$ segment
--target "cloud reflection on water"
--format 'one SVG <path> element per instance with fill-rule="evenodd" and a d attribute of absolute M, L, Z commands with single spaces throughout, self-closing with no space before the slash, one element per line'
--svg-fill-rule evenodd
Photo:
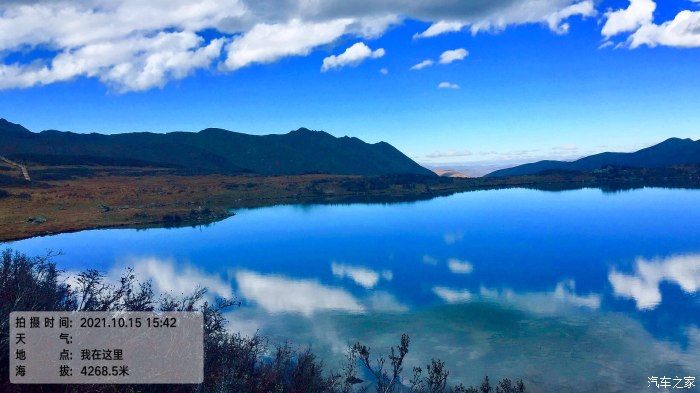
<path fill-rule="evenodd" d="M 153 288 L 156 293 L 169 293 L 173 295 L 178 295 L 183 294 L 187 295 L 193 293 L 198 287 L 205 288 L 213 295 L 224 298 L 232 298 L 233 292 L 230 283 L 217 275 L 206 273 L 192 266 L 180 264 L 176 266 L 175 262 L 170 259 L 162 259 L 154 257 L 142 257 L 140 258 L 132 258 L 126 260 L 127 265 L 133 267 L 135 276 L 141 281 L 150 280 L 153 284 Z M 122 273 L 122 269 L 112 269 L 109 274 L 110 277 L 116 278 Z"/>
<path fill-rule="evenodd" d="M 405 312 L 409 310 L 408 306 L 401 303 L 393 294 L 383 291 L 370 291 L 366 296 L 359 298 L 342 288 L 325 285 L 315 280 L 307 279 L 299 279 L 278 275 L 265 275 L 249 271 L 239 271 L 234 274 L 239 293 L 242 297 L 258 306 L 267 313 L 274 314 L 286 313 L 291 314 L 300 314 L 306 317 L 315 316 L 322 312 L 337 312 L 353 314 L 369 312 L 386 312 L 390 313 Z"/>
<path fill-rule="evenodd" d="M 352 313 L 361 313 L 365 311 L 365 307 L 351 294 L 343 289 L 326 286 L 315 280 L 299 279 L 291 279 L 283 276 L 273 275 L 264 275 L 249 271 L 237 271 L 235 277 L 239 292 L 246 299 L 253 302 L 270 313 L 284 313 L 295 312 L 310 316 L 319 311 L 344 311 Z"/>
<path fill-rule="evenodd" d="M 461 303 L 469 301 L 472 297 L 471 293 L 466 289 L 454 289 L 446 287 L 437 286 L 433 288 L 433 292 L 439 297 L 448 303 Z"/>
<path fill-rule="evenodd" d="M 613 288 L 614 293 L 619 297 L 633 299 L 640 310 L 647 310 L 656 308 L 663 300 L 659 285 L 663 282 L 668 282 L 676 284 L 686 293 L 693 294 L 700 288 L 700 254 L 687 254 L 649 260 L 640 257 L 635 260 L 634 274 L 619 273 L 615 268 L 609 273 L 608 278 Z"/>
<path fill-rule="evenodd" d="M 446 361 L 452 382 L 477 383 L 486 373 L 493 379 L 507 377 L 524 378 L 530 392 L 642 391 L 647 385 L 647 376 L 662 373 L 669 375 L 691 375 L 699 365 L 700 336 L 697 329 L 690 329 L 688 347 L 682 347 L 653 338 L 639 322 L 621 313 L 591 312 L 589 306 L 579 307 L 561 299 L 555 289 L 550 292 L 514 294 L 516 300 L 527 299 L 528 307 L 514 307 L 512 301 L 479 301 L 475 294 L 469 302 L 419 308 L 405 313 L 320 313 L 309 319 L 297 314 L 270 314 L 254 309 L 241 310 L 241 315 L 259 321 L 262 334 L 282 341 L 291 336 L 298 345 L 311 345 L 331 369 L 341 362 L 347 345 L 359 340 L 377 351 L 386 352 L 402 333 L 409 333 L 412 345 L 405 367 L 422 366 L 433 357 Z M 567 307 L 567 313 L 545 314 L 533 304 L 546 301 L 558 304 L 559 308 Z"/>
<path fill-rule="evenodd" d="M 552 292 L 516 292 L 510 289 L 490 289 L 482 286 L 480 289 L 480 295 L 481 299 L 493 301 L 514 306 L 519 309 L 526 310 L 537 313 L 550 314 L 562 311 L 567 311 L 573 307 L 580 308 L 585 308 L 595 310 L 599 309 L 601 305 L 601 295 L 592 293 L 584 295 L 580 295 L 575 292 L 575 282 L 572 280 L 566 280 L 558 283 Z"/>
<path fill-rule="evenodd" d="M 354 281 L 357 284 L 367 289 L 375 287 L 379 282 L 381 278 L 387 281 L 391 281 L 393 278 L 393 274 L 390 270 L 385 270 L 381 272 L 376 271 L 365 267 L 359 266 L 348 265 L 335 262 L 332 262 L 331 269 L 334 276 L 341 278 L 347 277 Z"/>
<path fill-rule="evenodd" d="M 470 274 L 473 270 L 473 265 L 469 262 L 460 260 L 456 258 L 450 258 L 447 262 L 448 269 L 453 273 L 458 274 Z"/>
<path fill-rule="evenodd" d="M 446 361 L 454 381 L 476 382 L 486 373 L 494 377 L 523 377 L 534 390 L 583 392 L 595 389 L 599 391 L 629 391 L 645 385 L 647 373 L 688 373 L 699 365 L 700 330 L 691 326 L 688 331 L 689 346 L 683 347 L 655 339 L 636 321 L 622 314 L 600 310 L 601 295 L 577 293 L 574 280 L 560 281 L 549 291 L 521 291 L 482 288 L 474 294 L 465 288 L 431 287 L 432 292 L 450 304 L 411 309 L 391 292 L 359 289 L 361 296 L 341 287 L 330 286 L 314 279 L 300 279 L 239 269 L 231 275 L 237 285 L 236 295 L 248 300 L 251 306 L 233 310 L 228 315 L 230 329 L 250 335 L 258 331 L 273 338 L 286 339 L 292 336 L 299 345 L 311 345 L 330 364 L 341 356 L 348 343 L 358 339 L 377 348 L 387 348 L 404 332 L 411 334 L 413 345 L 408 361 L 413 366 L 437 356 Z M 228 296 L 233 292 L 231 283 L 215 274 L 209 274 L 187 265 L 177 264 L 172 260 L 147 257 L 131 259 L 130 264 L 141 279 L 152 279 L 156 291 L 187 293 L 198 286 L 207 286 L 216 296 Z M 688 292 L 697 291 L 699 258 L 695 255 L 651 261 L 642 260 L 636 275 L 625 277 L 658 284 L 662 279 L 675 282 Z"/>

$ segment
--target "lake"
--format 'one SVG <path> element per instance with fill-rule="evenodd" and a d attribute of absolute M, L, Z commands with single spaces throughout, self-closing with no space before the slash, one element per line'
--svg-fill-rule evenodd
<path fill-rule="evenodd" d="M 700 191 L 655 188 L 609 193 L 594 189 L 554 192 L 519 189 L 470 192 L 413 203 L 291 206 L 281 206 L 237 211 L 233 217 L 205 227 L 137 230 L 127 229 L 95 230 L 29 239 L 3 245 L 34 255 L 51 250 L 63 252 L 54 260 L 69 273 L 95 267 L 115 277 L 127 267 L 133 267 L 139 277 L 152 279 L 156 290 L 175 294 L 191 292 L 198 285 L 208 287 L 212 296 L 235 296 L 244 303 L 228 315 L 231 328 L 251 335 L 258 331 L 273 338 L 311 346 L 332 365 L 342 359 L 346 346 L 358 339 L 381 351 L 397 343 L 401 333 L 409 333 L 413 343 L 407 361 L 412 365 L 437 357 L 447 362 L 451 380 L 475 384 L 487 373 L 492 378 L 523 378 L 530 391 L 647 391 L 648 376 L 700 377 Z"/>

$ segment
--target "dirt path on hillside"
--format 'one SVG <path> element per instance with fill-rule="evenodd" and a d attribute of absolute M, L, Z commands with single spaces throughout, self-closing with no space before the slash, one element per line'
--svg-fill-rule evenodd
<path fill-rule="evenodd" d="M 20 169 L 25 180 L 30 181 L 31 181 L 27 168 L 23 165 L 18 163 L 16 163 L 2 156 L 0 156 L 0 160 L 1 160 L 7 163 Z"/>

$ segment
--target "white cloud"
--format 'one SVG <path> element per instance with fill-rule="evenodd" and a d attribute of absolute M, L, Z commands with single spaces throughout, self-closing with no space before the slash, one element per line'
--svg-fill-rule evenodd
<path fill-rule="evenodd" d="M 22 65 L 16 64 L 0 65 L 0 89 L 16 87 L 23 88 L 70 80 L 80 76 L 96 77 L 106 84 L 112 86 L 118 91 L 140 91 L 155 87 L 162 87 L 167 81 L 186 77 L 196 69 L 208 67 L 219 56 L 224 41 L 218 38 L 203 46 L 202 38 L 193 33 L 184 32 L 176 33 L 168 33 L 162 32 L 153 37 L 131 38 L 110 42 L 89 44 L 73 51 L 62 52 L 54 57 L 50 64 L 43 65 L 37 64 Z"/>
<path fill-rule="evenodd" d="M 361 42 L 359 42 L 347 48 L 341 55 L 332 55 L 325 58 L 322 65 L 321 70 L 323 72 L 336 68 L 340 68 L 348 66 L 355 66 L 367 59 L 372 58 L 374 59 L 383 57 L 385 54 L 385 50 L 381 48 L 374 50 L 370 49 L 367 45 Z"/>
<path fill-rule="evenodd" d="M 381 68 L 379 72 L 383 75 L 388 75 L 389 73 L 388 69 L 386 68 Z"/>
<path fill-rule="evenodd" d="M 664 46 L 682 48 L 691 48 L 700 47 L 700 11 L 682 10 L 671 20 L 657 24 L 653 22 L 656 5 L 655 0 L 630 0 L 629 6 L 625 9 L 606 12 L 607 19 L 602 29 L 601 33 L 606 39 L 600 47 L 602 48 L 614 46 L 615 48 L 626 47 L 634 49 L 645 45 L 649 47 Z M 609 40 L 614 36 L 627 32 L 631 33 L 625 42 L 615 44 Z"/>
<path fill-rule="evenodd" d="M 446 287 L 437 286 L 433 288 L 433 292 L 439 297 L 443 300 L 448 303 L 462 303 L 467 302 L 471 299 L 472 295 L 468 290 L 464 289 L 454 289 Z"/>
<path fill-rule="evenodd" d="M 564 21 L 573 16 L 589 17 L 596 14 L 592 0 L 578 1 L 546 0 L 536 1 L 522 1 L 500 2 L 490 2 L 495 7 L 499 7 L 498 12 L 478 14 L 467 13 L 450 15 L 450 19 L 444 18 L 433 23 L 424 31 L 415 35 L 414 38 L 428 38 L 451 32 L 456 32 L 468 27 L 473 35 L 483 31 L 503 31 L 509 26 L 525 24 L 541 23 L 549 27 L 553 32 L 561 34 L 567 32 L 570 26 Z M 470 7 L 479 8 L 478 4 L 465 2 L 463 6 L 466 9 Z"/>
<path fill-rule="evenodd" d="M 460 31 L 465 25 L 465 23 L 452 21 L 452 22 L 447 21 L 439 21 L 432 24 L 424 31 L 420 33 L 415 34 L 413 38 L 428 38 L 451 32 L 456 32 Z"/>
<path fill-rule="evenodd" d="M 314 47 L 332 42 L 345 33 L 346 29 L 353 21 L 352 19 L 340 19 L 327 22 L 313 23 L 305 23 L 298 19 L 294 19 L 286 23 L 274 24 L 257 24 L 250 31 L 234 40 L 227 48 L 227 58 L 224 65 L 227 70 L 235 70 L 256 63 L 271 63 L 283 57 L 307 55 Z"/>
<path fill-rule="evenodd" d="M 434 61 L 429 59 L 426 59 L 416 64 L 409 69 L 412 70 L 420 70 L 433 65 L 434 63 Z"/>
<path fill-rule="evenodd" d="M 624 32 L 634 31 L 643 25 L 650 24 L 653 19 L 653 14 L 656 8 L 656 3 L 652 0 L 630 0 L 630 4 L 627 8 L 614 11 L 609 11 L 605 14 L 606 20 L 601 32 L 606 38 L 608 38 Z"/>
<path fill-rule="evenodd" d="M 440 64 L 449 64 L 455 61 L 459 61 L 464 59 L 469 54 L 466 50 L 462 48 L 451 50 L 447 50 L 441 54 L 438 60 Z M 434 65 L 435 61 L 431 59 L 426 59 L 412 66 L 409 70 L 420 70 Z M 439 88 L 458 88 L 458 86 L 453 84 L 447 84 L 447 82 L 443 82 L 444 86 Z"/>
<path fill-rule="evenodd" d="M 93 0 L 84 2 L 36 1 L 27 4 L 15 3 L 0 5 L 0 51 L 7 53 L 30 50 L 37 47 L 48 49 L 49 56 L 29 63 L 0 63 L 0 88 L 23 88 L 70 80 L 80 76 L 97 78 L 119 91 L 135 91 L 162 86 L 170 80 L 183 78 L 200 68 L 207 68 L 218 59 L 225 38 L 207 41 L 194 32 L 219 22 L 224 18 L 240 16 L 243 10 L 236 1 L 204 1 L 196 3 L 184 0 L 143 2 L 132 0 L 107 1 Z"/>
<path fill-rule="evenodd" d="M 448 64 L 453 62 L 462 60 L 468 56 L 469 52 L 462 48 L 452 50 L 448 50 L 444 52 L 440 55 L 439 62 L 441 64 Z"/>
<path fill-rule="evenodd" d="M 562 22 L 572 15 L 587 15 L 586 1 L 566 0 L 451 2 L 440 0 L 381 2 L 364 0 L 353 2 L 338 0 L 315 2 L 292 0 L 281 2 L 269 0 L 111 0 L 29 0 L 0 2 L 0 52 L 5 55 L 0 63 L 0 88 L 23 88 L 65 81 L 80 77 L 96 78 L 118 92 L 137 91 L 163 86 L 170 81 L 183 78 L 198 70 L 217 68 L 224 71 L 234 71 L 253 64 L 268 64 L 289 56 L 305 56 L 320 46 L 334 43 L 341 37 L 371 38 L 380 36 L 390 27 L 408 18 L 433 23 L 426 31 L 416 36 L 429 37 L 469 26 L 472 32 L 504 30 L 507 26 L 530 23 L 542 23 L 559 32 Z M 8 54 L 32 52 L 35 48 L 38 59 L 31 61 L 7 62 Z M 203 31 L 213 33 L 214 40 L 204 38 Z"/>
<path fill-rule="evenodd" d="M 325 286 L 314 280 L 304 280 L 292 279 L 281 276 L 271 275 L 264 275 L 247 271 L 238 271 L 235 276 L 240 294 L 246 299 L 255 303 L 269 313 L 299 313 L 306 316 L 310 316 L 317 312 L 328 311 L 343 311 L 353 313 L 361 313 L 365 311 L 365 307 L 349 293 L 342 289 Z"/>
<path fill-rule="evenodd" d="M 635 263 L 635 272 L 631 275 L 612 270 L 609 274 L 608 278 L 616 295 L 625 298 L 634 299 L 638 309 L 652 309 L 662 302 L 662 296 L 659 286 L 661 282 L 668 282 L 677 284 L 686 293 L 696 293 L 700 288 L 700 254 L 690 254 L 659 259 L 647 260 L 643 258 L 638 258 Z"/>
<path fill-rule="evenodd" d="M 447 264 L 448 268 L 452 273 L 459 274 L 470 274 L 473 270 L 473 266 L 471 263 L 454 258 L 449 258 Z"/>
<path fill-rule="evenodd" d="M 589 17 L 597 15 L 593 1 L 588 0 L 573 4 L 565 8 L 551 14 L 545 19 L 549 29 L 558 34 L 567 34 L 570 28 L 570 24 L 563 21 L 573 16 Z"/>
<path fill-rule="evenodd" d="M 192 32 L 221 24 L 226 19 L 242 17 L 245 13 L 245 6 L 237 0 L 205 0 L 201 1 L 181 0 L 155 0 L 147 2 L 136 0 L 108 0 L 58 1 L 35 0 L 35 1 L 5 3 L 0 5 L 0 50 L 11 50 L 48 44 L 53 49 L 73 49 L 92 44 L 116 41 L 127 38 L 143 38 L 167 31 Z"/>
<path fill-rule="evenodd" d="M 451 89 L 455 90 L 460 89 L 460 86 L 457 84 L 445 81 L 438 84 L 438 89 Z"/>
<path fill-rule="evenodd" d="M 334 276 L 341 278 L 347 277 L 354 281 L 357 284 L 365 288 L 372 288 L 378 284 L 381 277 L 387 281 L 393 280 L 393 273 L 387 270 L 380 272 L 375 271 L 365 267 L 349 265 L 332 262 L 331 266 L 331 270 Z"/>
<path fill-rule="evenodd" d="M 660 25 L 654 24 L 647 24 L 642 26 L 634 33 L 629 37 L 629 44 L 631 48 L 636 48 L 643 45 L 654 47 L 659 45 L 683 48 L 691 48 L 700 47 L 700 11 L 692 11 L 686 10 L 678 13 L 673 20 L 665 22 Z"/>

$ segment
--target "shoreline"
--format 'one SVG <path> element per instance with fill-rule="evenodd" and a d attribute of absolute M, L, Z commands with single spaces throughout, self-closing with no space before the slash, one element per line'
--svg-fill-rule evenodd
<path fill-rule="evenodd" d="M 563 173 L 505 178 L 457 178 L 402 176 L 375 177 L 324 175 L 274 176 L 237 175 L 179 175 L 163 173 L 150 174 L 116 175 L 112 172 L 104 175 L 56 180 L 37 181 L 1 186 L 7 195 L 0 197 L 0 243 L 85 230 L 125 228 L 139 229 L 207 225 L 231 217 L 235 209 L 262 207 L 278 205 L 350 203 L 391 203 L 420 201 L 462 192 L 509 188 L 526 188 L 556 191 L 585 188 L 600 188 L 604 193 L 643 187 L 700 188 L 696 172 L 688 173 L 681 171 L 672 176 L 629 175 L 608 177 L 587 173 Z"/>

